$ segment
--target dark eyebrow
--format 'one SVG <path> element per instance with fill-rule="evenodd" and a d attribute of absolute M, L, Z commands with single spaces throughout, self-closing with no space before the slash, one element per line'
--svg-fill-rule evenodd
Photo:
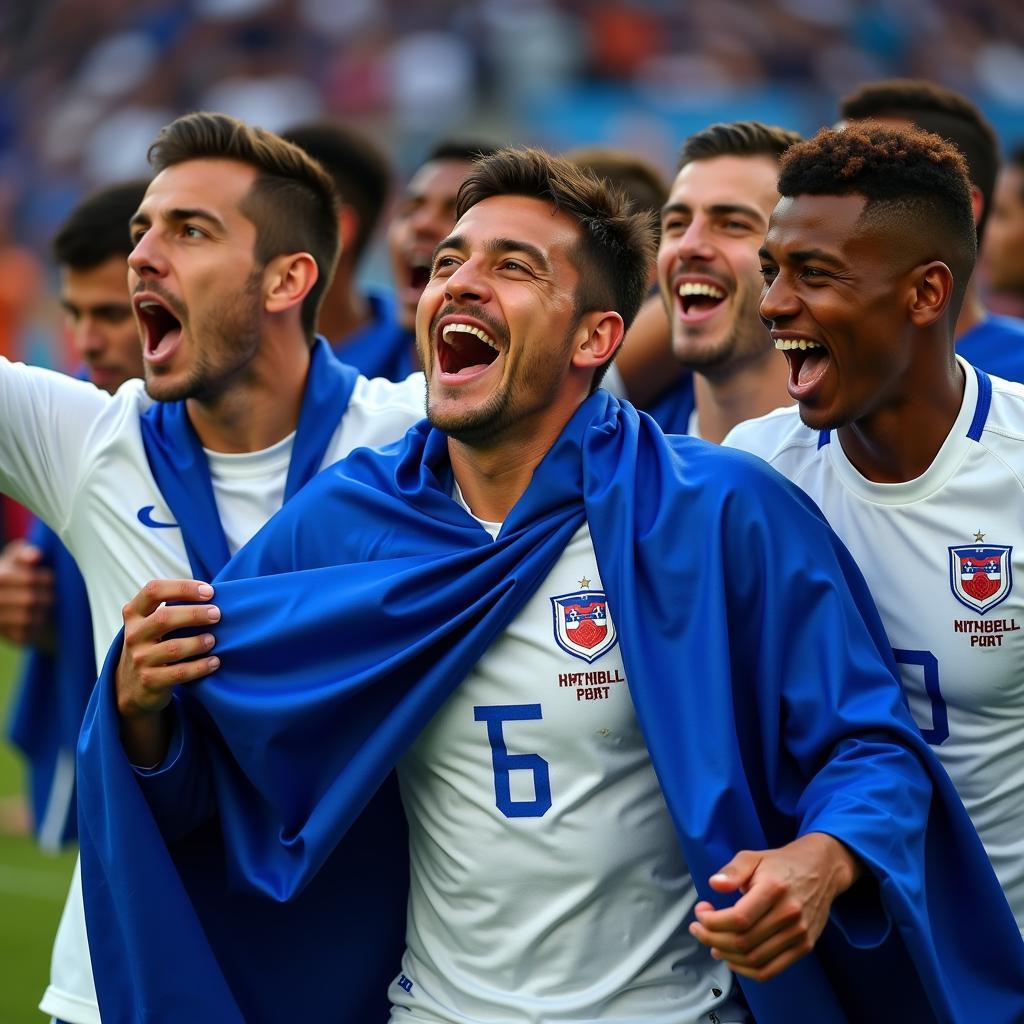
<path fill-rule="evenodd" d="M 521 252 L 527 256 L 536 263 L 541 271 L 545 273 L 550 273 L 551 267 L 547 258 L 539 248 L 525 241 L 506 238 L 500 238 L 489 241 L 486 245 L 487 252 L 496 254 L 512 252 Z"/>
<path fill-rule="evenodd" d="M 809 261 L 823 263 L 836 268 L 841 268 L 845 265 L 841 259 L 823 250 L 811 248 L 811 249 L 794 251 L 787 254 L 787 258 L 788 262 L 803 263 Z"/>
<path fill-rule="evenodd" d="M 226 231 L 223 222 L 212 212 L 199 208 L 174 208 L 161 214 L 165 220 L 172 222 L 180 222 L 188 220 L 202 220 L 208 222 L 221 232 Z M 129 223 L 130 227 L 149 224 L 151 221 L 149 215 L 140 210 L 134 214 Z"/>
<path fill-rule="evenodd" d="M 485 249 L 488 253 L 495 254 L 511 252 L 521 252 L 534 261 L 544 273 L 550 273 L 551 269 L 550 262 L 541 250 L 532 244 L 525 241 L 507 238 L 490 239 L 485 245 Z M 452 249 L 464 251 L 468 250 L 468 243 L 463 235 L 453 235 L 441 241 L 434 251 L 434 259 L 443 249 Z"/>
<path fill-rule="evenodd" d="M 721 216 L 732 214 L 741 214 L 762 222 L 766 220 L 764 214 L 755 207 L 740 203 L 717 203 L 707 208 L 712 215 Z M 662 218 L 672 213 L 692 213 L 692 207 L 688 204 L 680 202 L 666 204 L 662 209 L 661 214 Z"/>

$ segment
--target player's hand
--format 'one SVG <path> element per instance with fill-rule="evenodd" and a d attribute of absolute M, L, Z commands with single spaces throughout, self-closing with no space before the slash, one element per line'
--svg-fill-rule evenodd
<path fill-rule="evenodd" d="M 23 540 L 14 540 L 6 545 L 0 555 L 0 636 L 18 645 L 48 646 L 52 639 L 49 620 L 54 601 L 54 580 L 52 571 L 42 562 L 43 555 L 40 549 Z"/>
<path fill-rule="evenodd" d="M 123 607 L 124 641 L 116 674 L 116 693 L 123 745 L 134 764 L 148 766 L 158 764 L 166 755 L 170 732 L 169 725 L 163 713 L 169 704 L 175 687 L 207 676 L 220 666 L 217 656 L 205 656 L 214 646 L 215 638 L 211 632 L 201 632 L 194 636 L 164 638 L 167 634 L 189 628 L 207 629 L 221 618 L 219 608 L 207 603 L 214 593 L 210 584 L 193 580 L 159 580 L 150 582 Z M 168 601 L 184 603 L 167 606 Z"/>
<path fill-rule="evenodd" d="M 742 851 L 708 881 L 714 890 L 725 893 L 739 890 L 744 895 L 731 907 L 719 911 L 704 900 L 695 906 L 696 921 L 690 925 L 691 934 L 712 949 L 712 956 L 727 962 L 733 971 L 761 982 L 770 979 L 812 950 L 826 923 L 833 900 L 852 885 L 861 872 L 861 864 L 845 845 L 825 833 L 810 833 L 781 848 L 764 851 Z"/>

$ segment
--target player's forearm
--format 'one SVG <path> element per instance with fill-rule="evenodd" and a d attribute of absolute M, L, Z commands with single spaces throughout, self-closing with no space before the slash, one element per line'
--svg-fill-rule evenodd
<path fill-rule="evenodd" d="M 173 723 L 173 713 L 169 707 L 160 711 L 120 714 L 120 733 L 123 747 L 130 762 L 136 766 L 148 769 L 153 768 L 162 763 L 168 754 Z"/>

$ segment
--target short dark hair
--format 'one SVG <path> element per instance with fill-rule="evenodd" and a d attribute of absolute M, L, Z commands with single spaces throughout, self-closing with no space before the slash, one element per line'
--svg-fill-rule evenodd
<path fill-rule="evenodd" d="M 134 247 L 131 239 L 129 223 L 143 200 L 148 184 L 147 180 L 140 179 L 116 184 L 94 191 L 83 198 L 73 209 L 51 243 L 54 261 L 59 265 L 82 271 L 92 270 L 113 257 L 127 257 Z"/>
<path fill-rule="evenodd" d="M 341 203 L 353 207 L 358 218 L 358 227 L 352 247 L 354 259 L 358 261 L 379 222 L 387 202 L 392 176 L 391 165 L 382 151 L 367 135 L 350 126 L 337 121 L 324 120 L 299 124 L 281 132 L 281 137 L 298 146 L 320 163 L 332 178 Z"/>
<path fill-rule="evenodd" d="M 949 265 L 955 282 L 949 310 L 955 322 L 976 257 L 977 247 L 972 210 L 970 178 L 965 159 L 955 147 L 934 134 L 913 127 L 893 128 L 869 122 L 852 124 L 841 130 L 822 129 L 809 141 L 793 146 L 781 160 L 778 192 L 785 197 L 804 195 L 862 195 L 868 201 L 861 219 L 904 225 L 906 237 L 916 241 L 928 259 L 940 259 Z"/>
<path fill-rule="evenodd" d="M 867 120 L 887 117 L 904 119 L 953 143 L 965 157 L 971 182 L 979 189 L 983 198 L 983 208 L 977 224 L 977 239 L 980 244 L 990 210 L 999 164 L 999 144 L 995 130 L 976 105 L 960 93 L 925 80 L 911 79 L 891 79 L 865 84 L 840 101 L 840 113 L 846 120 Z"/>
<path fill-rule="evenodd" d="M 737 122 L 713 124 L 688 137 L 682 145 L 677 166 L 678 171 L 691 162 L 711 159 L 723 156 L 739 156 L 743 157 L 766 156 L 777 160 L 793 145 L 802 141 L 802 137 L 799 133 L 777 126 L 767 125 L 757 121 L 741 121 Z"/>
<path fill-rule="evenodd" d="M 443 160 L 473 162 L 483 157 L 490 156 L 497 152 L 500 147 L 480 139 L 456 137 L 447 137 L 436 141 L 424 158 L 422 164 Z"/>
<path fill-rule="evenodd" d="M 328 174 L 299 147 L 262 128 L 250 126 L 226 114 L 197 112 L 182 116 L 163 128 L 149 150 L 147 158 L 157 173 L 173 165 L 197 159 L 227 159 L 250 165 L 258 175 L 239 208 L 256 226 L 255 260 L 264 265 L 278 255 L 299 252 L 310 252 L 317 265 L 320 275 L 301 306 L 302 327 L 310 341 L 314 335 L 320 303 L 333 275 L 338 255 L 337 196 Z"/>
<path fill-rule="evenodd" d="M 457 197 L 456 218 L 460 218 L 474 205 L 492 196 L 519 195 L 543 200 L 577 220 L 582 240 L 573 256 L 580 275 L 576 295 L 576 308 L 578 315 L 591 310 L 614 310 L 620 314 L 628 329 L 647 293 L 647 283 L 655 249 L 652 215 L 645 212 L 632 212 L 626 195 L 565 158 L 555 157 L 540 149 L 508 147 L 478 161 L 461 186 Z M 595 371 L 594 384 L 596 388 L 608 367 L 607 363 Z"/>

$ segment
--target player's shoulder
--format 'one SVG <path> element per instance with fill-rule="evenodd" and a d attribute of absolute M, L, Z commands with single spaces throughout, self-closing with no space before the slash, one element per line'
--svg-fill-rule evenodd
<path fill-rule="evenodd" d="M 813 456 L 819 446 L 820 433 L 808 427 L 801 421 L 797 406 L 781 407 L 760 417 L 742 422 L 732 429 L 723 441 L 723 447 L 739 449 L 758 456 L 772 465 L 784 455 L 797 456 Z"/>
<path fill-rule="evenodd" d="M 991 375 L 986 375 L 990 388 L 990 398 L 981 433 L 982 443 L 999 444 L 1018 452 L 1018 459 L 1024 459 L 1024 447 L 1020 447 L 1024 439 L 1024 384 Z"/>

